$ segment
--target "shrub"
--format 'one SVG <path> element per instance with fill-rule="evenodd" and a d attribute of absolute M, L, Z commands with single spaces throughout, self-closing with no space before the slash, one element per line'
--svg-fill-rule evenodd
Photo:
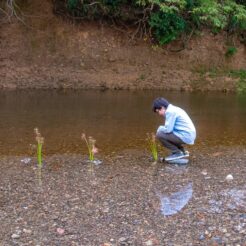
<path fill-rule="evenodd" d="M 54 0 L 55 8 L 56 12 L 61 14 L 66 12 L 74 18 L 79 19 L 99 20 L 105 19 L 116 25 L 120 25 L 125 28 L 127 24 L 135 28 L 133 32 L 133 37 L 138 36 L 143 37 L 146 35 L 154 36 L 160 44 L 165 44 L 178 38 L 182 34 L 192 29 L 192 34 L 195 29 L 203 27 L 210 28 L 215 34 L 223 30 L 231 34 L 236 34 L 240 36 L 242 42 L 246 42 L 245 32 L 246 28 L 246 4 L 245 0 L 225 0 L 221 1 L 217 0 L 97 0 Z"/>
<path fill-rule="evenodd" d="M 246 93 L 246 71 L 245 69 L 242 69 L 238 70 L 233 70 L 229 72 L 229 74 L 230 76 L 238 79 L 237 86 L 237 92 L 240 93 Z"/>
<path fill-rule="evenodd" d="M 226 52 L 225 55 L 226 57 L 230 57 L 234 55 L 237 51 L 237 48 L 235 47 L 228 47 Z"/>
<path fill-rule="evenodd" d="M 152 14 L 151 15 L 149 23 L 153 31 L 156 38 L 161 45 L 168 43 L 174 40 L 184 31 L 186 27 L 186 23 L 184 19 L 176 14 L 170 13 L 157 12 Z"/>

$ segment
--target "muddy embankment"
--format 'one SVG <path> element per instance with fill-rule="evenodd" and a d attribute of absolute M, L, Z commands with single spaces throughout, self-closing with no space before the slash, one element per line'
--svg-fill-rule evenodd
<path fill-rule="evenodd" d="M 216 35 L 206 32 L 198 34 L 191 39 L 185 49 L 179 52 L 170 51 L 180 48 L 181 44 L 177 42 L 161 48 L 151 44 L 147 41 L 130 41 L 126 34 L 104 24 L 97 24 L 89 23 L 75 24 L 65 20 L 53 14 L 52 5 L 48 0 L 41 1 L 33 0 L 21 8 L 23 12 L 21 17 L 24 23 L 13 19 L 10 24 L 2 15 L 0 29 L 0 72 L 1 76 L 0 88 L 14 89 L 19 88 L 62 88 L 125 89 L 170 89 L 191 91 L 196 90 L 210 90 L 235 91 L 237 80 L 228 76 L 228 71 L 233 70 L 246 69 L 246 50 L 244 45 L 234 41 L 237 48 L 236 54 L 229 58 L 225 56 L 228 46 L 226 39 L 222 34 Z"/>

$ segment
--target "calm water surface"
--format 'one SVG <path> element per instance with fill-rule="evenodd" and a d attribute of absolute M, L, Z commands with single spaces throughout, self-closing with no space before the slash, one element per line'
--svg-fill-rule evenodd
<path fill-rule="evenodd" d="M 65 153 L 81 153 L 85 151 L 85 145 L 80 138 L 82 132 L 92 136 L 97 140 L 97 145 L 102 153 L 109 153 L 128 148 L 146 148 L 146 133 L 155 131 L 158 126 L 163 120 L 151 111 L 152 100 L 158 96 L 164 96 L 172 103 L 183 108 L 188 112 L 196 126 L 198 134 L 196 146 L 201 147 L 221 145 L 246 145 L 246 96 L 240 96 L 231 94 L 211 93 L 185 93 L 161 91 L 140 91 L 136 92 L 124 91 L 67 91 L 63 92 L 53 91 L 4 91 L 0 92 L 0 155 L 24 155 L 33 153 L 35 141 L 33 130 L 37 126 L 45 138 L 44 154 Z"/>

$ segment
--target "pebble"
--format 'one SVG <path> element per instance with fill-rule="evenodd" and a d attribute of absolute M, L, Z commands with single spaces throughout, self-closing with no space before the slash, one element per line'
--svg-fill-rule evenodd
<path fill-rule="evenodd" d="M 14 239 L 19 239 L 20 237 L 20 235 L 18 234 L 14 234 L 16 233 L 12 234 L 11 238 Z"/>
<path fill-rule="evenodd" d="M 205 170 L 204 169 L 201 173 L 205 176 L 207 175 L 207 171 Z"/>
<path fill-rule="evenodd" d="M 120 237 L 122 238 L 118 238 L 120 239 L 117 241 L 122 242 L 123 242 L 127 240 L 128 239 L 124 237 Z"/>
<path fill-rule="evenodd" d="M 149 240 L 145 242 L 145 245 L 148 246 L 152 246 L 153 244 L 152 240 Z"/>
<path fill-rule="evenodd" d="M 202 234 L 199 236 L 199 240 L 202 240 L 200 241 L 205 240 L 205 236 L 206 235 Z"/>
<path fill-rule="evenodd" d="M 234 226 L 234 230 L 237 232 L 239 232 L 242 228 L 242 226 L 240 225 L 236 225 L 238 226 Z"/>
<path fill-rule="evenodd" d="M 206 229 L 205 234 L 208 238 L 211 238 L 212 236 L 212 234 L 207 230 Z"/>
<path fill-rule="evenodd" d="M 32 232 L 32 230 L 27 229 L 23 229 L 23 232 L 29 234 L 33 233 Z"/>
<path fill-rule="evenodd" d="M 245 219 L 246 219 L 246 214 L 242 214 L 238 217 Z"/>
<path fill-rule="evenodd" d="M 137 225 L 141 223 L 139 220 L 134 220 L 133 223 L 133 225 Z"/>
<path fill-rule="evenodd" d="M 230 174 L 229 173 L 226 177 L 226 180 L 229 181 L 233 180 L 233 176 Z"/>
<path fill-rule="evenodd" d="M 104 214 L 105 213 L 108 213 L 109 212 L 109 208 L 107 208 L 103 209 Z"/>
<path fill-rule="evenodd" d="M 222 228 L 220 231 L 224 233 L 227 233 L 227 229 L 226 228 Z"/>
<path fill-rule="evenodd" d="M 216 236 L 212 238 L 212 240 L 219 244 L 222 244 L 223 242 L 222 238 L 217 236 Z"/>
<path fill-rule="evenodd" d="M 21 160 L 22 163 L 27 164 L 31 161 L 31 158 L 25 158 Z"/>
<path fill-rule="evenodd" d="M 61 235 L 64 234 L 65 230 L 61 228 L 57 228 L 57 233 Z"/>

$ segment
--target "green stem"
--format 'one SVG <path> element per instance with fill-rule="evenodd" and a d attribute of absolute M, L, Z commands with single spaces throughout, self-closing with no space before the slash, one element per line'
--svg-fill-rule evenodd
<path fill-rule="evenodd" d="M 40 166 L 38 169 L 38 181 L 40 187 L 42 184 L 42 170 Z"/>
<path fill-rule="evenodd" d="M 37 148 L 37 152 L 38 166 L 41 167 L 42 167 L 42 144 L 38 144 Z"/>
<path fill-rule="evenodd" d="M 90 161 L 94 161 L 94 157 L 93 153 L 89 147 L 89 157 Z"/>
<path fill-rule="evenodd" d="M 155 144 L 151 143 L 150 144 L 150 149 L 153 157 L 156 162 L 158 158 L 158 154 L 157 147 Z"/>
<path fill-rule="evenodd" d="M 94 158 L 93 154 L 91 150 L 92 149 L 89 144 L 86 138 L 84 138 L 85 141 L 88 149 L 89 155 L 89 160 L 92 161 L 94 160 Z"/>

